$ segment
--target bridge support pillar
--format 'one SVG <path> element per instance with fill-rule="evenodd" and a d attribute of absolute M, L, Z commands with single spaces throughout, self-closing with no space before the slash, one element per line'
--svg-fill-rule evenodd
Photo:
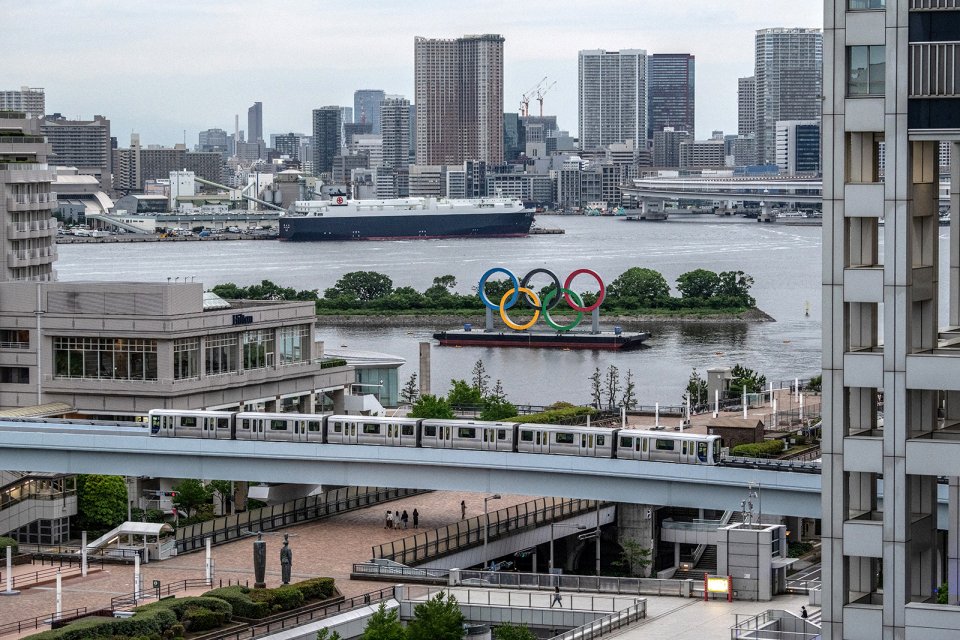
<path fill-rule="evenodd" d="M 313 392 L 308 393 L 299 397 L 297 411 L 304 414 L 311 414 L 315 413 L 315 396 Z"/>
<path fill-rule="evenodd" d="M 345 392 L 342 388 L 337 390 L 330 392 L 331 399 L 333 402 L 333 413 L 339 415 L 344 413 L 345 409 L 345 402 L 344 398 Z"/>
<path fill-rule="evenodd" d="M 651 575 L 655 568 L 653 564 L 656 556 L 657 537 L 655 512 L 658 507 L 654 505 L 623 503 L 618 503 L 617 509 L 618 542 L 622 547 L 628 541 L 638 543 L 640 548 L 649 550 L 649 557 L 651 564 L 646 569 L 632 568 L 633 575 L 641 575 L 645 577 Z"/>

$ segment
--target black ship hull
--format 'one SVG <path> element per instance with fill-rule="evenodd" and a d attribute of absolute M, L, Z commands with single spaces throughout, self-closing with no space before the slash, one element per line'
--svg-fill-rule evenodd
<path fill-rule="evenodd" d="M 603 332 L 595 334 L 578 332 L 502 332 L 496 333 L 490 332 L 455 330 L 436 333 L 432 336 L 443 346 L 513 347 L 536 348 L 600 350 L 636 350 L 644 347 L 643 342 L 651 336 L 648 332 L 627 334 L 611 332 Z"/>
<path fill-rule="evenodd" d="M 528 235 L 533 219 L 533 211 L 519 211 L 510 213 L 430 214 L 404 214 L 341 216 L 289 216 L 281 219 L 279 239 L 283 241 L 332 241 L 357 240 L 414 239 L 472 237 L 518 237 Z"/>

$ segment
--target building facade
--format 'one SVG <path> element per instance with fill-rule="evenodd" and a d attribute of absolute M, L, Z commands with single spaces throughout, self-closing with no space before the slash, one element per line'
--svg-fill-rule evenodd
<path fill-rule="evenodd" d="M 5 133 L 0 139 L 0 243 L 5 255 L 0 281 L 30 281 L 39 282 L 56 280 L 54 265 L 57 255 L 55 241 L 58 223 L 51 214 L 57 206 L 56 194 L 50 191 L 55 172 L 46 163 L 53 150 L 41 134 L 41 120 L 34 118 L 26 118 L 24 112 L 0 111 L 0 129 Z M 17 379 L 17 373 L 0 374 L 0 384 Z"/>
<path fill-rule="evenodd" d="M 585 50 L 579 51 L 578 116 L 581 150 L 591 150 L 611 144 L 632 141 L 635 149 L 646 148 L 648 126 L 647 57 L 645 50 L 635 49 L 621 51 Z"/>
<path fill-rule="evenodd" d="M 381 104 L 385 98 L 385 92 L 382 90 L 363 89 L 354 91 L 354 104 L 352 113 L 353 117 L 350 122 L 358 124 L 371 124 L 371 133 L 381 133 Z"/>
<path fill-rule="evenodd" d="M 821 129 L 819 119 L 810 121 L 777 121 L 776 126 L 776 163 L 781 172 L 791 176 L 800 173 L 819 173 L 821 169 L 821 148 L 820 141 Z"/>
<path fill-rule="evenodd" d="M 757 31 L 755 42 L 755 103 L 757 151 L 757 162 L 761 164 L 775 164 L 776 148 L 776 122 L 780 120 L 811 120 L 820 118 L 822 104 L 823 34 L 819 29 L 799 28 L 771 28 Z"/>
<path fill-rule="evenodd" d="M 108 191 L 112 189 L 112 156 L 110 126 L 110 121 L 99 114 L 89 121 L 64 119 L 60 114 L 54 114 L 44 119 L 41 125 L 41 132 L 52 146 L 53 153 L 49 160 L 50 165 L 76 167 L 80 174 L 93 176 L 97 178 L 103 190 Z"/>
<path fill-rule="evenodd" d="M 294 160 L 301 160 L 300 153 L 302 141 L 302 136 L 296 133 L 289 133 L 276 135 L 273 146 L 279 154 L 289 157 Z"/>
<path fill-rule="evenodd" d="M 653 132 L 668 127 L 688 131 L 695 136 L 695 55 L 685 54 L 651 54 L 647 59 L 648 101 L 648 120 L 647 139 L 652 140 Z"/>
<path fill-rule="evenodd" d="M 19 90 L 0 90 L 0 111 L 8 111 L 21 112 L 31 117 L 42 118 L 45 114 L 45 93 L 43 88 L 33 88 L 24 86 Z"/>
<path fill-rule="evenodd" d="M 410 122 L 409 116 L 410 108 L 409 100 L 400 96 L 389 96 L 382 101 L 380 111 L 383 152 L 383 166 L 393 168 L 407 167 L 409 160 Z"/>
<path fill-rule="evenodd" d="M 230 137 L 225 130 L 214 128 L 203 131 L 200 131 L 198 135 L 198 142 L 197 151 L 204 152 L 215 151 L 227 156 L 231 146 Z"/>
<path fill-rule="evenodd" d="M 247 141 L 254 143 L 264 141 L 263 132 L 263 120 L 262 103 L 258 101 L 248 108 L 248 118 Z"/>
<path fill-rule="evenodd" d="M 685 142 L 693 142 L 693 135 L 686 131 L 678 131 L 668 127 L 663 130 L 654 132 L 653 145 L 653 160 L 654 166 L 671 168 L 680 166 L 680 145 Z"/>
<path fill-rule="evenodd" d="M 679 147 L 679 167 L 685 169 L 718 169 L 726 166 L 725 143 L 723 139 L 705 140 L 680 142 Z"/>
<path fill-rule="evenodd" d="M 416 165 L 458 165 L 467 160 L 481 160 L 491 164 L 500 164 L 503 160 L 503 36 L 487 34 L 451 39 L 433 39 L 417 37 L 415 41 Z"/>
<path fill-rule="evenodd" d="M 960 89 L 955 74 L 960 48 L 960 5 L 954 0 L 825 0 L 824 27 L 828 54 L 824 77 L 823 150 L 824 159 L 823 378 L 823 638 L 950 638 L 960 636 L 960 489 L 957 430 L 960 419 L 960 356 L 954 347 L 960 319 L 960 170 L 951 165 L 949 259 L 941 260 L 938 218 L 939 142 L 949 141 L 954 157 L 960 146 Z M 884 175 L 879 172 L 881 140 L 886 147 Z M 949 507 L 938 515 L 938 499 L 945 497 Z M 938 532 L 938 519 L 947 526 L 946 536 Z"/>
<path fill-rule="evenodd" d="M 315 175 L 332 172 L 333 158 L 340 154 L 342 144 L 341 139 L 342 124 L 340 120 L 341 116 L 340 108 L 336 106 L 328 106 L 313 110 L 313 168 Z"/>

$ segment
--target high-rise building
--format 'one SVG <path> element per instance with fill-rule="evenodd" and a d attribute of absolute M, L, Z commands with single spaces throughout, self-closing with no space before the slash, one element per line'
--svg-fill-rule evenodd
<path fill-rule="evenodd" d="M 0 90 L 0 110 L 22 112 L 31 117 L 43 117 L 45 114 L 45 94 L 43 88 L 33 88 L 24 86 L 19 90 Z"/>
<path fill-rule="evenodd" d="M 665 127 L 673 127 L 678 130 L 685 130 L 695 136 L 695 55 L 685 54 L 651 54 L 647 60 L 648 116 L 647 139 L 652 140 L 654 131 L 661 130 Z"/>
<path fill-rule="evenodd" d="M 777 121 L 776 126 L 776 163 L 781 172 L 788 175 L 794 175 L 800 173 L 819 173 L 821 168 L 820 121 L 815 119 L 808 121 Z"/>
<path fill-rule="evenodd" d="M 408 153 L 410 132 L 409 109 L 410 105 L 409 100 L 400 96 L 388 96 L 382 101 L 380 114 L 383 151 L 383 166 L 399 169 L 408 165 L 409 157 Z"/>
<path fill-rule="evenodd" d="M 592 150 L 611 144 L 632 140 L 635 149 L 646 148 L 647 125 L 647 56 L 645 50 L 633 49 L 621 51 L 583 50 L 579 52 L 579 99 L 578 118 L 581 149 Z"/>
<path fill-rule="evenodd" d="M 340 107 L 341 111 L 341 122 L 343 126 L 354 123 L 353 108 L 348 106 Z"/>
<path fill-rule="evenodd" d="M 503 160 L 503 36 L 486 34 L 465 36 L 457 39 L 432 39 L 417 37 L 415 43 L 416 153 L 416 163 L 422 165 L 458 165 L 467 160 L 482 160 L 489 164 L 500 164 Z"/>
<path fill-rule="evenodd" d="M 210 181 L 219 183 L 223 183 L 224 173 L 224 162 L 223 155 L 217 151 L 208 151 L 194 152 L 186 151 L 184 155 L 183 168 L 194 173 L 196 177 Z"/>
<path fill-rule="evenodd" d="M 960 49 L 960 3 L 923 0 L 825 0 L 824 23 L 829 63 L 824 70 L 823 157 L 823 393 L 822 484 L 823 638 L 960 638 L 960 440 L 955 436 L 960 419 L 960 352 L 954 346 L 960 312 L 960 169 L 955 162 L 949 173 L 950 241 L 942 242 L 938 225 L 939 141 L 950 140 L 952 157 L 960 152 L 960 88 L 955 75 L 956 52 Z M 884 175 L 879 174 L 881 141 L 886 149 Z"/>
<path fill-rule="evenodd" d="M 738 78 L 738 135 L 743 136 L 751 135 L 756 133 L 756 79 L 754 76 Z"/>
<path fill-rule="evenodd" d="M 294 160 L 300 160 L 300 149 L 302 142 L 302 135 L 292 132 L 285 134 L 279 134 L 274 137 L 273 147 L 278 153 L 289 157 Z"/>
<path fill-rule="evenodd" d="M 198 135 L 198 144 L 197 151 L 204 152 L 217 151 L 226 155 L 231 145 L 229 140 L 229 136 L 226 131 L 218 128 L 214 128 L 203 131 L 200 131 Z"/>
<path fill-rule="evenodd" d="M 693 141 L 693 137 L 689 132 L 683 131 L 677 131 L 670 127 L 666 127 L 661 131 L 654 132 L 653 145 L 653 160 L 654 166 L 661 167 L 680 167 L 680 147 L 681 143 Z"/>
<path fill-rule="evenodd" d="M 355 135 L 364 135 L 373 134 L 371 123 L 345 123 L 343 126 L 343 147 L 351 147 Z"/>
<path fill-rule="evenodd" d="M 130 147 L 114 149 L 112 161 L 114 173 L 114 189 L 118 191 L 142 191 L 148 180 L 168 179 L 170 172 L 185 169 L 186 149 L 183 144 L 178 144 L 171 148 L 157 146 L 143 147 L 140 143 L 139 135 L 135 133 L 131 135 Z"/>
<path fill-rule="evenodd" d="M 725 142 L 721 139 L 702 140 L 698 141 L 694 140 L 679 143 L 679 167 L 686 169 L 716 169 L 725 167 Z"/>
<path fill-rule="evenodd" d="M 70 166 L 78 169 L 79 174 L 95 176 L 100 182 L 101 189 L 108 191 L 112 189 L 112 156 L 110 126 L 110 121 L 100 115 L 95 115 L 93 120 L 68 120 L 57 113 L 44 119 L 41 125 L 41 132 L 52 146 L 53 154 L 48 160 L 49 164 L 56 166 Z"/>
<path fill-rule="evenodd" d="M 820 117 L 822 105 L 823 34 L 820 29 L 804 28 L 770 28 L 757 31 L 755 42 L 755 58 L 757 163 L 770 164 L 775 163 L 776 147 L 776 122 L 780 120 L 812 120 Z"/>
<path fill-rule="evenodd" d="M 373 127 L 371 133 L 377 134 L 381 133 L 381 103 L 385 97 L 385 92 L 382 90 L 368 89 L 355 90 L 354 97 L 353 116 L 350 122 L 361 124 L 369 124 Z"/>
<path fill-rule="evenodd" d="M 253 143 L 264 141 L 263 134 L 263 120 L 262 103 L 258 101 L 253 104 L 248 110 L 248 118 L 247 141 Z"/>
<path fill-rule="evenodd" d="M 58 223 L 51 214 L 57 205 L 56 195 L 50 192 L 55 173 L 46 163 L 53 150 L 41 135 L 41 121 L 36 118 L 27 118 L 23 112 L 0 111 L 0 129 L 4 129 L 4 136 L 0 137 L 0 241 L 5 257 L 0 273 L 0 281 L 48 281 L 57 279 L 53 266 L 57 256 L 55 241 Z"/>
<path fill-rule="evenodd" d="M 342 127 L 340 119 L 341 115 L 340 106 L 327 106 L 313 110 L 313 170 L 316 175 L 323 173 L 331 173 L 333 166 L 333 158 L 341 153 L 341 131 Z"/>

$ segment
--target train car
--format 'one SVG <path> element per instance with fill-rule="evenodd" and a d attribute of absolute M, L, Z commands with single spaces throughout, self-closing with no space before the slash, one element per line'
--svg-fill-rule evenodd
<path fill-rule="evenodd" d="M 165 437 L 178 437 L 216 439 L 233 439 L 233 420 L 234 412 L 220 411 L 190 411 L 168 410 L 152 410 L 148 412 L 150 424 L 151 435 Z"/>
<path fill-rule="evenodd" d="M 504 451 L 510 452 L 514 451 L 516 424 L 488 421 L 426 419 L 421 421 L 421 448 L 445 448 Z"/>
<path fill-rule="evenodd" d="M 418 420 L 409 418 L 341 415 L 331 415 L 326 418 L 326 442 L 333 444 L 355 444 L 418 447 Z"/>
<path fill-rule="evenodd" d="M 235 414 L 235 439 L 242 440 L 286 441 L 323 443 L 323 415 L 309 414 L 245 412 Z"/>
<path fill-rule="evenodd" d="M 618 429 L 544 424 L 521 423 L 517 426 L 518 436 L 516 451 L 520 452 L 612 458 L 614 454 L 614 438 Z"/>
<path fill-rule="evenodd" d="M 720 462 L 721 437 L 716 435 L 690 434 L 672 434 L 660 431 L 621 429 L 617 435 L 616 458 L 623 459 L 670 462 L 686 464 L 715 465 Z"/>

